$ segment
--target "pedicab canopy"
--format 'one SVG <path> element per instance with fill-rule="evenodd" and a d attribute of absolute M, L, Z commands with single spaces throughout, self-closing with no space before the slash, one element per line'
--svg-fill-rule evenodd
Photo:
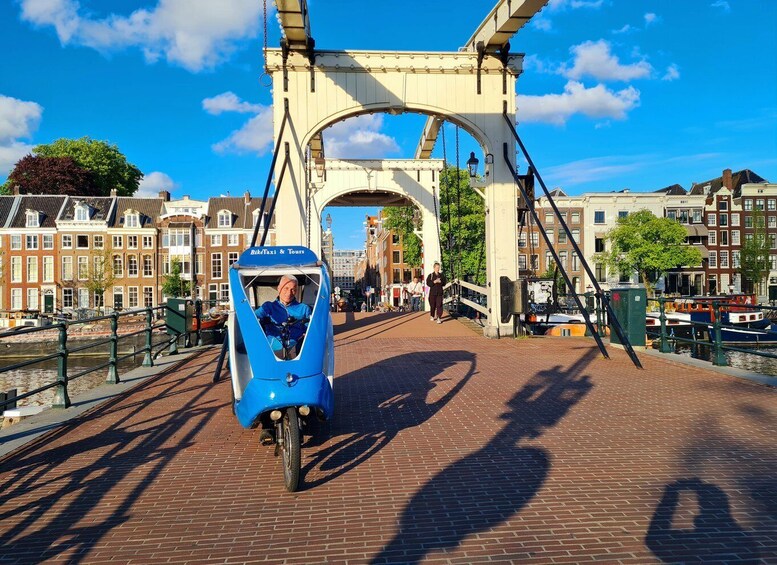
<path fill-rule="evenodd" d="M 277 266 L 299 267 L 308 266 L 320 266 L 320 263 L 314 252 L 307 248 L 302 246 L 275 246 L 271 247 L 252 247 L 243 252 L 234 268 L 270 267 Z"/>

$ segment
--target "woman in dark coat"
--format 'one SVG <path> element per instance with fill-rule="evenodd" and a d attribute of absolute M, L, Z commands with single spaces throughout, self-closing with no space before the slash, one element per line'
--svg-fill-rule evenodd
<path fill-rule="evenodd" d="M 426 284 L 429 289 L 429 301 L 431 313 L 431 320 L 438 323 L 442 323 L 441 319 L 443 310 L 443 288 L 447 282 L 445 275 L 440 270 L 440 263 L 435 262 L 433 268 L 433 272 L 429 274 L 426 280 Z"/>

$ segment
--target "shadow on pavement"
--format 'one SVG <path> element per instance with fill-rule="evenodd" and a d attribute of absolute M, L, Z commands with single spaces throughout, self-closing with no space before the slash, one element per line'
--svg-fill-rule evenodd
<path fill-rule="evenodd" d="M 501 416 L 507 423 L 485 446 L 451 465 L 429 480 L 412 498 L 403 512 L 398 530 L 394 537 L 371 563 L 419 563 L 433 552 L 455 548 L 468 536 L 489 530 L 505 522 L 524 507 L 539 491 L 551 467 L 551 456 L 544 448 L 520 445 L 522 440 L 537 438 L 547 429 L 557 424 L 592 388 L 589 377 L 581 374 L 590 362 L 598 356 L 598 352 L 592 349 L 566 370 L 560 366 L 535 374 L 508 403 L 508 411 Z"/>

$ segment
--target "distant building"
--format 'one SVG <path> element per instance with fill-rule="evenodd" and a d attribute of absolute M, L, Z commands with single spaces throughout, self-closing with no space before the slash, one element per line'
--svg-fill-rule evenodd
<path fill-rule="evenodd" d="M 365 250 L 362 249 L 358 250 L 334 250 L 332 254 L 333 287 L 340 287 L 341 293 L 346 290 L 349 294 L 355 287 L 355 274 L 358 264 L 362 261 L 365 256 Z"/>

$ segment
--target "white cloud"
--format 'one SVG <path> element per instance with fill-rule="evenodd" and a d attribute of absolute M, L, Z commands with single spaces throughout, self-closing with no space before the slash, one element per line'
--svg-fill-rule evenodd
<path fill-rule="evenodd" d="M 139 188 L 134 195 L 136 197 L 157 197 L 160 191 L 165 191 L 171 192 L 178 186 L 170 176 L 162 172 L 155 171 L 145 175 L 140 182 Z"/>
<path fill-rule="evenodd" d="M 20 159 L 32 151 L 33 145 L 23 142 L 22 139 L 29 139 L 38 127 L 42 116 L 43 108 L 35 102 L 21 100 L 0 94 L 0 176 L 6 176 Z"/>
<path fill-rule="evenodd" d="M 666 72 L 662 78 L 662 80 L 667 81 L 672 81 L 680 78 L 679 68 L 676 64 L 672 64 L 667 67 Z"/>
<path fill-rule="evenodd" d="M 546 18 L 541 17 L 537 17 L 532 19 L 531 23 L 532 27 L 541 31 L 551 31 L 552 27 L 552 21 Z"/>
<path fill-rule="evenodd" d="M 91 18 L 81 10 L 77 0 L 21 0 L 21 18 L 40 27 L 54 27 L 61 43 L 65 45 L 72 44 L 90 47 L 102 52 L 133 48 L 140 49 L 148 62 L 155 62 L 161 58 L 194 72 L 212 68 L 228 58 L 240 42 L 257 36 L 260 23 L 261 6 L 258 0 L 161 0 L 151 9 L 137 9 L 128 16 L 114 14 L 102 19 Z"/>
<path fill-rule="evenodd" d="M 211 98 L 203 99 L 202 104 L 204 110 L 213 115 L 218 115 L 224 112 L 257 113 L 262 110 L 262 106 L 258 104 L 252 104 L 242 100 L 232 92 L 228 91 Z"/>
<path fill-rule="evenodd" d="M 229 152 L 238 154 L 251 153 L 263 155 L 272 149 L 274 132 L 273 125 L 273 115 L 272 106 L 262 108 L 256 115 L 251 118 L 239 129 L 234 131 L 225 139 L 213 145 L 213 150 L 219 153 L 225 153 Z"/>
<path fill-rule="evenodd" d="M 590 76 L 598 80 L 612 80 L 627 81 L 639 78 L 649 78 L 653 69 L 647 61 L 643 60 L 632 64 L 622 65 L 618 57 L 612 54 L 610 43 L 605 40 L 600 40 L 596 42 L 588 41 L 570 48 L 570 52 L 574 55 L 572 68 L 563 68 L 563 73 L 567 78 L 579 79 L 585 76 Z"/>
<path fill-rule="evenodd" d="M 731 8 L 728 1 L 724 0 L 717 0 L 711 4 L 711 7 L 715 8 L 719 8 L 723 10 L 725 12 L 730 12 Z"/>
<path fill-rule="evenodd" d="M 569 8 L 573 9 L 584 8 L 588 8 L 599 9 L 603 4 L 604 0 L 549 0 L 548 4 L 548 8 L 553 11 L 561 10 Z"/>
<path fill-rule="evenodd" d="M 600 84 L 591 88 L 586 88 L 581 82 L 570 81 L 566 83 L 563 94 L 550 94 L 541 96 L 527 95 L 518 95 L 516 101 L 518 109 L 518 121 L 523 122 L 542 122 L 563 125 L 573 114 L 580 114 L 593 118 L 610 118 L 620 120 L 626 119 L 628 112 L 638 106 L 640 102 L 640 92 L 631 86 L 619 91 L 613 91 Z"/>
<path fill-rule="evenodd" d="M 645 25 L 648 26 L 652 24 L 657 22 L 659 20 L 658 16 L 654 13 L 645 13 L 644 16 Z"/>
<path fill-rule="evenodd" d="M 616 34 L 625 34 L 630 33 L 636 31 L 638 31 L 638 29 L 633 27 L 629 24 L 625 24 L 624 26 L 619 29 L 615 30 L 614 31 L 613 29 L 611 33 Z"/>
<path fill-rule="evenodd" d="M 602 181 L 626 173 L 632 172 L 641 169 L 646 156 L 642 155 L 634 156 L 612 156 L 598 157 L 579 160 L 548 168 L 544 174 L 552 184 L 562 186 L 580 184 L 593 181 Z"/>
<path fill-rule="evenodd" d="M 323 132 L 325 150 L 327 156 L 338 158 L 384 158 L 389 154 L 398 152 L 400 148 L 395 139 L 379 131 L 383 125 L 383 117 L 380 113 L 370 115 L 363 115 L 345 120 L 330 127 Z"/>

